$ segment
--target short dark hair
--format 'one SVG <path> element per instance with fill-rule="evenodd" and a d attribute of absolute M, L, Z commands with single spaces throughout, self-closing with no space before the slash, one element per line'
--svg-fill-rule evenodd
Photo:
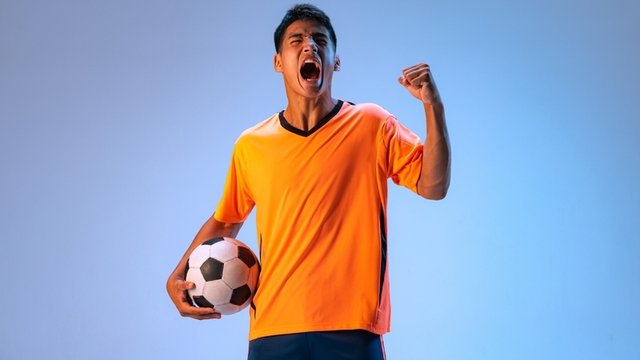
<path fill-rule="evenodd" d="M 317 22 L 328 30 L 330 38 L 333 43 L 335 49 L 337 45 L 337 39 L 329 17 L 321 10 L 315 6 L 310 4 L 297 4 L 289 9 L 276 29 L 274 33 L 274 41 L 276 52 L 279 52 L 281 47 L 282 39 L 287 28 L 290 24 L 298 20 L 311 20 Z"/>

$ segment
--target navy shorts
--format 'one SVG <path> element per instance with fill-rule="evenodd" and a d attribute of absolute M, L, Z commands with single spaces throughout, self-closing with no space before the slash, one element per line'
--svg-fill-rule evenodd
<path fill-rule="evenodd" d="M 328 331 L 299 333 L 271 336 L 256 339 L 249 342 L 249 349 L 248 360 L 378 360 L 385 360 L 385 354 L 382 336 L 363 330 L 342 330 L 340 331 Z"/>

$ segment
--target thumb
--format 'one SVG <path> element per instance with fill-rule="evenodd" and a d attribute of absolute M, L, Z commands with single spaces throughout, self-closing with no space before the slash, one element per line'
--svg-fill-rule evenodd
<path fill-rule="evenodd" d="M 407 87 L 411 84 L 409 82 L 404 76 L 400 76 L 399 78 L 398 76 L 398 81 L 402 86 Z"/>
<path fill-rule="evenodd" d="M 178 287 L 182 290 L 188 290 L 194 287 L 196 285 L 192 282 L 186 281 L 181 281 L 178 283 Z"/>

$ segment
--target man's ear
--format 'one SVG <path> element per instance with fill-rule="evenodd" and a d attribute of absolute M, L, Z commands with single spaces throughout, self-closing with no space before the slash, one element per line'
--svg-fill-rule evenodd
<path fill-rule="evenodd" d="M 283 72 L 283 70 L 282 63 L 279 52 L 274 55 L 274 70 L 277 72 Z"/>
<path fill-rule="evenodd" d="M 336 55 L 335 58 L 334 71 L 339 71 L 340 69 L 340 60 L 339 56 Z"/>

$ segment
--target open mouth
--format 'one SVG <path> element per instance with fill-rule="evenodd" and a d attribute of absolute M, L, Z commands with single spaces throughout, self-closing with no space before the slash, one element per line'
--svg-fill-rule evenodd
<path fill-rule="evenodd" d="M 300 70 L 301 77 L 305 80 L 314 81 L 320 79 L 320 68 L 319 64 L 312 60 L 305 60 Z"/>

